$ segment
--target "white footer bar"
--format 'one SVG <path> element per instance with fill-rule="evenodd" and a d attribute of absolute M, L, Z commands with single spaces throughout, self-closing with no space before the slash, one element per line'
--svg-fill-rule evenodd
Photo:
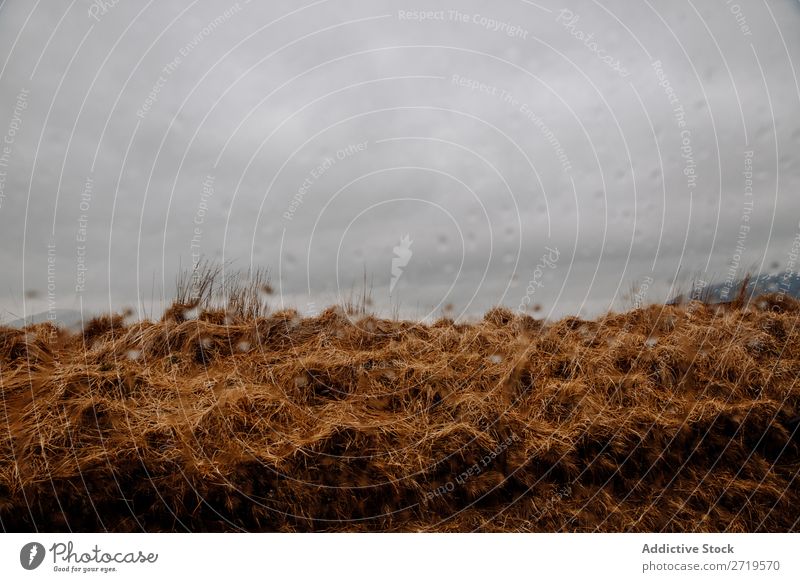
<path fill-rule="evenodd" d="M 518 580 L 658 580 L 800 580 L 800 538 L 795 534 L 73 534 L 0 534 L 0 580 L 177 580 L 176 575 L 194 581 L 309 580 L 364 582 L 448 580 Z"/>

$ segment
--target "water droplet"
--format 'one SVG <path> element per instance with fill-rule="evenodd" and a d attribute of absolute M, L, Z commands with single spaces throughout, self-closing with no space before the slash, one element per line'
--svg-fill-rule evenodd
<path fill-rule="evenodd" d="M 187 309 L 183 311 L 183 318 L 186 320 L 194 320 L 198 318 L 200 313 L 199 307 L 195 307 L 193 308 Z"/>

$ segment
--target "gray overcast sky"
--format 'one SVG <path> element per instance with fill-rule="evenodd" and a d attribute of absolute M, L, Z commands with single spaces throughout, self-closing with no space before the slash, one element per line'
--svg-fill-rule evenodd
<path fill-rule="evenodd" d="M 477 314 L 495 304 L 539 303 L 550 316 L 625 308 L 631 288 L 647 291 L 647 300 L 661 301 L 678 273 L 724 280 L 730 269 L 787 269 L 800 218 L 800 5 L 794 0 L 609 1 L 551 2 L 506 1 L 414 2 L 323 0 L 314 2 L 104 1 L 41 2 L 5 0 L 0 6 L 0 255 L 5 274 L 0 293 L 3 320 L 49 308 L 100 310 L 142 306 L 157 309 L 172 292 L 177 267 L 191 265 L 193 253 L 240 267 L 271 267 L 277 304 L 325 306 L 358 285 L 366 268 L 377 308 L 385 314 L 397 303 L 403 315 L 421 318 L 451 302 L 456 313 Z"/>

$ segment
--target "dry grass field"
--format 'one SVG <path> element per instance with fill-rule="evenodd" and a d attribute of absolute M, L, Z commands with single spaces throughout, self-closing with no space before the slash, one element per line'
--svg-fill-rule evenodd
<path fill-rule="evenodd" d="M 21 330 L 0 327 L 0 524 L 5 531 L 511 531 L 573 532 L 668 531 L 788 532 L 800 529 L 800 385 L 800 304 L 788 297 L 764 296 L 748 303 L 656 305 L 587 322 L 574 317 L 547 323 L 497 307 L 478 322 L 457 324 L 446 318 L 432 324 L 349 315 L 339 307 L 305 319 L 292 311 L 260 313 L 243 302 L 228 311 L 177 303 L 160 321 L 127 323 L 122 315 L 95 319 L 79 333 L 41 324 Z"/>

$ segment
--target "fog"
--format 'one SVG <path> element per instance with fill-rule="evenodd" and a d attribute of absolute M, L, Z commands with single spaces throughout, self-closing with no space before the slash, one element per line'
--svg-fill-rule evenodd
<path fill-rule="evenodd" d="M 34 313 L 134 309 L 139 316 L 157 315 L 173 295 L 176 274 L 204 258 L 225 265 L 226 273 L 260 267 L 271 269 L 274 305 L 312 312 L 359 291 L 366 276 L 375 312 L 415 318 L 474 317 L 497 303 L 549 317 L 597 313 L 668 298 L 693 278 L 717 282 L 745 273 L 794 269 L 793 243 L 800 234 L 800 84 L 800 6 L 796 1 L 592 2 L 465 1 L 457 10 L 445 2 L 247 2 L 173 1 L 168 3 L 116 1 L 31 2 L 7 0 L 0 5 L 0 256 L 5 275 L 0 288 L 0 317 L 6 321 Z"/>

